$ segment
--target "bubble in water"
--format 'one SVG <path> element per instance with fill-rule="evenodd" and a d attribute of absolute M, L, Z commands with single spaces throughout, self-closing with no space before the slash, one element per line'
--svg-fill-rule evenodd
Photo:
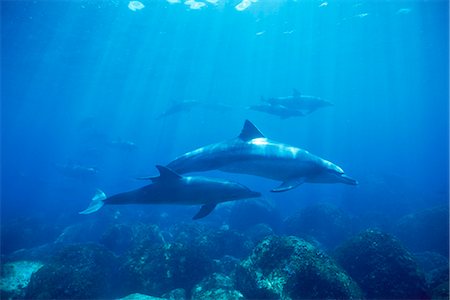
<path fill-rule="evenodd" d="M 128 8 L 133 11 L 135 11 L 143 9 L 145 6 L 139 1 L 130 1 L 128 5 Z"/>

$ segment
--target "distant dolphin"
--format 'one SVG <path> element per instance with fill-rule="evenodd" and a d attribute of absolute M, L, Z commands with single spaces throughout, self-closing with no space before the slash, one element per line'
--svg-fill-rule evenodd
<path fill-rule="evenodd" d="M 305 182 L 322 183 L 343 183 L 357 186 L 357 181 L 347 176 L 340 167 L 305 150 L 270 140 L 265 137 L 250 121 L 246 120 L 243 129 L 238 137 L 230 140 L 206 146 L 187 153 L 170 162 L 167 167 L 181 174 L 192 172 L 206 171 L 216 169 L 227 172 L 249 174 L 264 177 L 282 182 L 279 187 L 272 189 L 273 192 L 280 192 L 292 189 Z"/>
<path fill-rule="evenodd" d="M 306 115 L 318 109 L 324 107 L 331 106 L 334 104 L 324 99 L 315 96 L 305 95 L 300 94 L 295 88 L 292 96 L 280 97 L 274 97 L 261 100 L 272 105 L 281 105 L 289 109 L 304 111 Z"/>
<path fill-rule="evenodd" d="M 158 120 L 165 117 L 182 112 L 187 112 L 191 110 L 192 108 L 197 107 L 201 105 L 201 102 L 200 102 L 196 100 L 183 100 L 183 101 L 176 103 L 171 106 L 157 117 Z"/>
<path fill-rule="evenodd" d="M 261 103 L 263 104 L 253 105 L 248 107 L 248 109 L 256 111 L 264 112 L 270 114 L 275 115 L 281 118 L 282 119 L 286 119 L 292 117 L 299 117 L 307 115 L 303 111 L 295 109 L 290 109 L 282 105 L 274 105 L 267 103 Z"/>
<path fill-rule="evenodd" d="M 228 201 L 250 198 L 261 197 L 260 193 L 252 191 L 245 186 L 235 182 L 198 176 L 184 177 L 163 166 L 156 166 L 161 175 L 152 179 L 152 183 L 141 188 L 127 192 L 108 197 L 99 189 L 88 207 L 79 214 L 89 214 L 98 210 L 105 204 L 179 204 L 188 205 L 203 204 L 200 210 L 192 219 L 199 219 L 205 217 L 213 211 L 217 204 Z"/>
<path fill-rule="evenodd" d="M 137 147 L 136 143 L 133 142 L 128 140 L 118 139 L 117 140 L 113 140 L 108 143 L 108 146 L 111 148 L 119 149 L 127 151 L 133 151 L 137 149 Z"/>
<path fill-rule="evenodd" d="M 55 165 L 58 171 L 62 173 L 65 176 L 75 178 L 84 179 L 91 178 L 96 175 L 97 175 L 98 171 L 95 167 L 86 166 L 74 163 L 68 163 L 66 164 L 57 164 Z"/>

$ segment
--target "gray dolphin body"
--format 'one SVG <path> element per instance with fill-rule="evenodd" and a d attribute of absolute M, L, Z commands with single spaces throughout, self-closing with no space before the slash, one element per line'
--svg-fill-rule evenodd
<path fill-rule="evenodd" d="M 152 183 L 141 188 L 108 197 L 100 190 L 97 191 L 88 208 L 79 214 L 89 214 L 98 210 L 105 204 L 111 205 L 120 204 L 177 204 L 188 205 L 203 204 L 200 210 L 192 219 L 199 219 L 204 217 L 211 213 L 218 203 L 248 198 L 261 197 L 260 193 L 252 191 L 245 186 L 235 182 L 197 176 L 182 176 L 163 166 L 157 166 L 161 176 L 152 179 Z"/>
<path fill-rule="evenodd" d="M 158 120 L 162 118 L 164 118 L 171 115 L 183 112 L 187 112 L 194 108 L 199 107 L 202 103 L 196 100 L 183 100 L 183 101 L 176 103 L 171 106 L 165 111 L 155 118 Z"/>
<path fill-rule="evenodd" d="M 334 105 L 331 102 L 315 96 L 305 95 L 300 94 L 295 88 L 292 96 L 280 97 L 275 97 L 263 99 L 263 101 L 271 105 L 281 105 L 289 109 L 303 111 L 306 115 L 320 108 Z"/>
<path fill-rule="evenodd" d="M 347 176 L 340 167 L 305 150 L 270 140 L 265 137 L 250 121 L 246 120 L 239 137 L 231 140 L 206 146 L 187 153 L 170 162 L 167 167 L 181 174 L 191 172 L 196 172 L 216 169 L 227 172 L 249 174 L 263 177 L 283 182 L 279 186 L 271 191 L 280 192 L 292 189 L 300 185 L 304 182 L 319 183 L 343 183 L 357 186 L 357 181 Z"/>
<path fill-rule="evenodd" d="M 298 117 L 307 115 L 303 111 L 295 109 L 290 109 L 282 105 L 263 103 L 264 104 L 253 105 L 248 107 L 248 109 L 256 111 L 263 112 L 270 114 L 275 115 L 281 118 L 282 119 L 286 119 L 292 117 Z"/>

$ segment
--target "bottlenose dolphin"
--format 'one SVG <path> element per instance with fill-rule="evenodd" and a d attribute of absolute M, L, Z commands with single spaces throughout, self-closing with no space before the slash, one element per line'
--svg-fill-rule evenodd
<path fill-rule="evenodd" d="M 307 115 L 303 111 L 295 109 L 290 109 L 282 105 L 275 105 L 267 103 L 261 103 L 263 104 L 253 105 L 248 107 L 248 109 L 266 113 L 278 116 L 282 119 L 286 119 L 292 117 L 298 117 Z"/>
<path fill-rule="evenodd" d="M 267 98 L 267 99 L 262 98 L 262 102 L 263 101 L 272 105 L 280 105 L 284 106 L 289 109 L 304 111 L 306 115 L 318 109 L 324 107 L 331 106 L 334 104 L 319 97 L 308 95 L 302 95 L 298 90 L 294 89 L 292 96 Z"/>
<path fill-rule="evenodd" d="M 251 190 L 245 186 L 235 182 L 197 176 L 182 176 L 178 174 L 166 167 L 160 166 L 156 166 L 160 173 L 159 177 L 152 178 L 152 183 L 141 188 L 108 197 L 99 189 L 88 207 L 79 214 L 89 214 L 99 210 L 104 204 L 178 204 L 189 205 L 202 204 L 202 207 L 192 219 L 199 219 L 205 217 L 213 211 L 217 204 L 228 201 L 250 198 L 261 197 L 260 193 Z"/>
<path fill-rule="evenodd" d="M 176 103 L 171 106 L 165 111 L 159 115 L 156 119 L 158 120 L 165 117 L 175 114 L 183 112 L 187 112 L 196 107 L 199 107 L 202 103 L 196 100 L 183 100 L 183 101 Z"/>
<path fill-rule="evenodd" d="M 98 170 L 94 167 L 86 166 L 75 163 L 69 163 L 65 164 L 57 164 L 55 165 L 58 171 L 62 173 L 65 176 L 75 178 L 84 179 L 91 178 L 98 174 Z"/>
<path fill-rule="evenodd" d="M 133 142 L 128 140 L 118 139 L 117 140 L 113 140 L 108 143 L 108 146 L 111 148 L 119 149 L 127 151 L 133 151 L 137 149 L 137 147 L 136 143 Z"/>
<path fill-rule="evenodd" d="M 273 192 L 280 192 L 292 189 L 305 182 L 318 183 L 342 183 L 356 185 L 357 181 L 347 176 L 340 167 L 305 150 L 271 140 L 265 137 L 250 121 L 246 120 L 243 129 L 238 137 L 230 140 L 206 146 L 187 153 L 170 162 L 167 167 L 181 174 L 192 172 L 206 171 L 216 169 L 227 172 L 249 174 L 263 177 L 283 182 L 276 188 L 272 189 Z"/>

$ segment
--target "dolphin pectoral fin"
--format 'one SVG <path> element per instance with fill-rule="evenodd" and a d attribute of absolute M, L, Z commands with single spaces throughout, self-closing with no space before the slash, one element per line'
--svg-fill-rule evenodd
<path fill-rule="evenodd" d="M 288 180 L 284 182 L 279 186 L 278 187 L 271 190 L 271 192 L 282 192 L 290 190 L 300 185 L 305 182 L 305 178 L 303 177 L 299 177 L 301 178 L 296 178 Z"/>
<path fill-rule="evenodd" d="M 200 208 L 200 209 L 198 213 L 193 217 L 193 220 L 195 220 L 203 218 L 210 214 L 213 211 L 217 204 L 215 203 L 208 203 L 204 205 Z"/>
<path fill-rule="evenodd" d="M 90 214 L 97 211 L 98 210 L 104 205 L 104 201 L 107 197 L 104 192 L 99 189 L 98 188 L 95 195 L 92 199 L 90 204 L 87 209 L 86 209 L 82 211 L 78 213 L 80 214 Z"/>

